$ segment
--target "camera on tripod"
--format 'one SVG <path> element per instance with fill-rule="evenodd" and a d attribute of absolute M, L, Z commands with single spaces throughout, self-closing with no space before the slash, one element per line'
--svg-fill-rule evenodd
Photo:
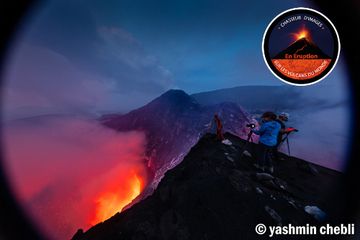
<path fill-rule="evenodd" d="M 284 143 L 282 142 L 286 142 L 288 150 L 288 154 L 289 158 L 291 154 L 290 151 L 289 136 L 289 135 L 294 132 L 298 132 L 299 130 L 295 128 L 291 127 L 287 127 L 289 128 L 286 128 L 284 133 L 285 135 L 285 136 L 281 141 L 279 146 L 277 147 L 280 148 L 280 146 Z"/>
<path fill-rule="evenodd" d="M 252 129 L 256 127 L 257 126 L 253 123 L 249 123 L 251 124 L 248 124 L 245 126 Z"/>
<path fill-rule="evenodd" d="M 298 132 L 299 130 L 295 128 L 291 127 L 285 129 L 285 133 L 290 134 L 288 133 L 294 132 Z"/>

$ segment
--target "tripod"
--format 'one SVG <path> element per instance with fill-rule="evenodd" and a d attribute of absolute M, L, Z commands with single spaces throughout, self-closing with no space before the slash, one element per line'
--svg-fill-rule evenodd
<path fill-rule="evenodd" d="M 289 131 L 291 132 L 287 132 L 286 131 L 285 136 L 281 141 L 278 147 L 279 150 L 280 148 L 285 141 L 287 145 L 288 154 L 288 157 L 291 157 L 290 146 L 289 139 L 289 135 L 293 132 L 295 131 Z"/>
<path fill-rule="evenodd" d="M 241 160 L 244 154 L 244 152 L 246 148 L 246 147 L 249 143 L 253 143 L 253 139 L 252 138 L 253 133 L 251 130 L 248 135 L 247 139 L 245 143 L 241 149 L 241 154 L 239 158 L 239 160 Z"/>

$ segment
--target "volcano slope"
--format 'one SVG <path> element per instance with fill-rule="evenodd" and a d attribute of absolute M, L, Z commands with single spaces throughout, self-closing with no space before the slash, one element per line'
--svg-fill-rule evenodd
<path fill-rule="evenodd" d="M 273 175 L 261 174 L 253 166 L 254 158 L 247 155 L 240 156 L 244 148 L 245 141 L 226 132 L 225 136 L 231 141 L 233 145 L 225 145 L 218 141 L 214 134 L 207 134 L 200 139 L 180 164 L 167 172 L 153 194 L 130 208 L 95 226 L 84 233 L 81 229 L 74 235 L 73 240 L 96 239 L 124 239 L 128 240 L 151 239 L 192 239 L 196 240 L 207 239 L 268 239 L 267 235 L 260 236 L 255 233 L 254 229 L 257 224 L 262 223 L 268 226 L 285 225 L 290 223 L 294 225 L 316 224 L 324 224 L 303 210 L 307 205 L 316 206 L 326 213 L 325 222 L 334 222 L 338 213 L 333 206 L 336 200 L 330 190 L 334 190 L 342 177 L 341 173 L 295 158 L 290 158 L 274 163 L 275 171 Z M 305 236 L 284 236 L 284 238 L 278 237 L 271 239 L 314 239 L 315 237 Z M 256 144 L 246 144 L 248 152 L 256 153 L 257 148 Z"/>

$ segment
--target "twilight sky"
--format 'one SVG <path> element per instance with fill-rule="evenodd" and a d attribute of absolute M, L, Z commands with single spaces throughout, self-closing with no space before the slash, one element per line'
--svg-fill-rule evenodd
<path fill-rule="evenodd" d="M 141 132 L 120 133 L 105 128 L 89 118 L 111 112 L 125 112 L 141 106 L 171 88 L 179 88 L 192 93 L 245 85 L 286 85 L 271 74 L 264 63 L 261 51 L 262 36 L 269 22 L 280 12 L 292 7 L 311 6 L 298 1 L 222 0 L 157 0 L 107 0 L 52 0 L 34 9 L 24 21 L 9 52 L 4 75 L 2 120 L 7 122 L 3 137 L 8 173 L 18 197 L 34 218 L 45 227 L 52 239 L 69 239 L 78 227 L 88 228 L 90 215 L 97 211 L 98 205 L 96 201 L 104 190 L 121 188 L 120 194 L 132 186 L 125 172 L 145 179 L 143 157 L 146 140 Z M 306 109 L 298 113 L 297 127 L 301 130 L 295 139 L 293 153 L 337 169 L 342 169 L 346 145 L 348 140 L 349 112 L 347 81 L 345 62 L 342 58 L 331 75 L 318 84 L 298 89 L 304 96 L 326 102 L 328 107 L 320 110 Z M 316 158 L 314 151 L 326 154 Z M 114 187 L 113 182 L 123 184 Z M 48 116 L 33 117 L 44 114 Z M 73 190 L 81 188 L 85 191 Z"/>
<path fill-rule="evenodd" d="M 226 0 L 221 2 L 204 0 L 192 1 L 142 1 L 138 0 L 120 1 L 102 1 L 98 0 L 86 1 L 60 1 L 56 0 L 39 6 L 26 18 L 10 53 L 5 75 L 8 85 L 5 96 L 5 118 L 16 118 L 48 113 L 70 113 L 97 114 L 107 112 L 124 112 L 142 105 L 170 88 L 180 88 L 192 93 L 243 85 L 279 85 L 284 83 L 279 81 L 269 72 L 264 63 L 261 52 L 261 43 L 264 30 L 273 17 L 289 7 L 310 6 L 297 1 L 266 1 L 262 2 Z"/>

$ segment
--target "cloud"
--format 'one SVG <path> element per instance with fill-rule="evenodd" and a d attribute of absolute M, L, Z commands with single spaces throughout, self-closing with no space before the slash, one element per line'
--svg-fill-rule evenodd
<path fill-rule="evenodd" d="M 47 113 L 61 113 L 65 112 L 69 113 L 74 112 L 81 113 L 95 108 L 100 104 L 108 99 L 108 92 L 111 91 L 111 85 L 103 80 L 100 76 L 91 75 L 78 69 L 69 59 L 62 55 L 49 49 L 24 44 L 16 50 L 16 54 L 8 61 L 4 87 L 4 103 L 5 114 L 22 117 L 20 115 L 33 115 Z"/>
<path fill-rule="evenodd" d="M 132 33 L 121 27 L 112 25 L 116 23 L 105 24 L 96 21 L 88 8 L 79 3 L 63 2 L 56 1 L 49 4 L 44 4 L 29 21 L 13 45 L 6 63 L 4 78 L 4 99 L 5 117 L 12 118 L 18 118 L 43 114 L 55 113 L 98 114 L 110 112 L 125 112 L 141 106 L 165 91 L 174 86 L 172 73 L 153 55 L 146 51 L 142 44 Z"/>
<path fill-rule="evenodd" d="M 89 114 L 108 112 L 125 112 L 141 106 L 171 86 L 171 73 L 165 68 L 157 63 L 155 58 L 145 55 L 140 48 L 129 46 L 133 44 L 137 44 L 135 39 L 131 39 L 129 33 L 122 32 L 118 29 L 107 29 L 102 31 L 106 42 L 98 47 L 96 60 L 99 64 L 89 71 L 90 66 L 84 67 L 63 55 L 48 48 L 26 44 L 20 44 L 16 49 L 13 56 L 8 60 L 6 69 L 4 89 L 4 118 L 18 118 L 43 114 L 56 113 Z M 120 37 L 130 45 L 120 42 Z"/>
<path fill-rule="evenodd" d="M 301 111 L 297 111 L 295 118 L 297 118 L 293 125 L 300 131 L 290 136 L 291 150 L 291 154 L 300 158 L 311 161 L 320 165 L 341 171 L 345 169 L 347 162 L 346 164 L 347 151 L 351 140 L 349 128 L 349 113 L 347 108 L 343 105 L 339 105 L 335 107 L 319 109 L 305 109 Z M 283 145 L 283 149 L 287 154 L 286 144 Z"/>
<path fill-rule="evenodd" d="M 103 202 L 112 201 L 112 196 L 116 196 L 118 204 L 126 204 L 131 199 L 132 195 L 143 187 L 146 182 L 147 174 L 144 159 L 145 136 L 140 132 L 133 132 L 119 133 L 100 125 L 96 122 L 73 117 L 55 116 L 44 116 L 14 122 L 4 127 L 5 166 L 11 185 L 17 196 L 20 203 L 45 233 L 52 239 L 69 239 L 78 228 L 87 228 L 104 214 L 108 217 L 120 210 L 119 206 L 109 209 L 104 209 Z M 110 211 L 107 215 L 104 211 Z M 137 184 L 138 180 L 142 182 Z"/>
<path fill-rule="evenodd" d="M 160 63 L 155 56 L 148 53 L 137 39 L 129 32 L 119 27 L 107 26 L 102 26 L 97 29 L 100 39 L 102 39 L 103 43 L 98 45 L 97 50 L 97 59 L 103 63 L 98 66 L 105 72 L 110 73 L 111 77 L 116 79 L 117 86 L 116 90 L 120 92 L 133 91 L 139 91 L 144 93 L 148 92 L 159 93 L 169 88 L 173 84 L 172 73 L 162 65 Z"/>

